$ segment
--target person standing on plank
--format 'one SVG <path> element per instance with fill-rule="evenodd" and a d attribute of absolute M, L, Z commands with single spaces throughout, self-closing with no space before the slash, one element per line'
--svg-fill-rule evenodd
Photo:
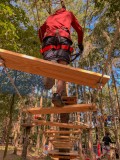
<path fill-rule="evenodd" d="M 40 52 L 42 53 L 43 57 L 43 59 L 50 61 L 56 62 L 64 65 L 68 65 L 70 63 L 70 59 L 71 53 L 73 50 L 72 46 L 71 48 L 72 42 L 70 35 L 70 30 L 72 26 L 78 34 L 78 46 L 81 52 L 82 52 L 84 48 L 83 45 L 83 31 L 78 21 L 72 12 L 66 10 L 65 5 L 62 5 L 62 8 L 60 7 L 61 5 L 60 4 L 56 4 L 57 8 L 54 14 L 50 15 L 42 26 L 40 27 L 39 32 L 39 37 L 42 44 L 42 48 Z M 58 80 L 57 83 L 57 90 L 55 94 L 54 92 L 52 99 L 52 103 L 56 106 L 63 106 L 63 103 L 61 97 L 64 89 L 65 83 L 64 81 L 60 80 Z M 55 83 L 55 81 L 54 79 L 45 77 L 44 79 L 44 83 L 45 89 L 51 89 Z"/>

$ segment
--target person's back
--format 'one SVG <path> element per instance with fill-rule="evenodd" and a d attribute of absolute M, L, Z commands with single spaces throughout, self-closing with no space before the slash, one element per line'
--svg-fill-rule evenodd
<path fill-rule="evenodd" d="M 103 150 L 103 155 L 108 155 L 108 160 L 110 160 L 110 143 L 113 143 L 110 138 L 109 135 L 109 133 L 106 133 L 106 134 L 103 138 L 104 145 Z"/>
<path fill-rule="evenodd" d="M 110 139 L 109 135 L 105 135 L 103 138 L 104 145 L 106 146 L 110 146 L 110 143 L 112 143 L 111 139 Z"/>
<path fill-rule="evenodd" d="M 40 29 L 39 32 L 39 37 L 41 37 L 41 33 L 40 33 L 42 30 L 42 38 L 45 39 L 47 37 L 52 36 L 56 36 L 58 34 L 60 35 L 58 36 L 65 37 L 71 40 L 70 33 L 71 26 L 77 31 L 78 35 L 78 44 L 81 44 L 83 40 L 83 33 L 82 28 L 79 24 L 79 23 L 75 17 L 72 12 L 65 10 L 67 9 L 62 8 L 58 10 L 54 13 L 54 14 L 48 17 L 46 21 Z M 41 40 L 42 42 L 42 39 Z"/>

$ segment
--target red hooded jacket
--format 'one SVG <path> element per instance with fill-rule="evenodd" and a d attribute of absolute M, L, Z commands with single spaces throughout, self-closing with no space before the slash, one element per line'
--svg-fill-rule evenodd
<path fill-rule="evenodd" d="M 44 24 L 40 27 L 39 32 L 39 36 L 41 43 L 43 39 L 49 36 L 56 36 L 54 35 L 58 34 L 63 37 L 65 37 L 71 40 L 70 34 L 70 30 L 71 26 L 75 29 L 78 35 L 78 44 L 81 44 L 83 40 L 83 33 L 82 28 L 79 24 L 78 20 L 76 18 L 73 14 L 72 12 L 66 10 L 66 9 L 63 8 L 58 10 L 54 14 L 48 17 Z"/>

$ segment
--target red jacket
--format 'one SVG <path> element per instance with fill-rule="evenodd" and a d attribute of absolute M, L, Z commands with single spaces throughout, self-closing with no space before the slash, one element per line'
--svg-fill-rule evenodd
<path fill-rule="evenodd" d="M 63 8 L 58 10 L 53 15 L 49 16 L 44 24 L 40 27 L 39 32 L 39 36 L 41 43 L 42 41 L 45 37 L 52 36 L 56 36 L 54 35 L 58 34 L 63 37 L 65 37 L 71 40 L 70 34 L 70 30 L 71 26 L 75 29 L 78 35 L 78 44 L 82 43 L 83 39 L 83 33 L 82 28 L 79 24 L 78 20 L 76 18 L 73 14 L 72 12 L 66 10 L 66 9 Z"/>

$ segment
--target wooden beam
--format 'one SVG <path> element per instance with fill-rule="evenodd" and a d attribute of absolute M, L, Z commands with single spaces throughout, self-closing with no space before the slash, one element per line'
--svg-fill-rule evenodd
<path fill-rule="evenodd" d="M 78 104 L 74 105 L 70 105 L 62 107 L 56 107 L 42 108 L 37 107 L 23 110 L 24 112 L 28 112 L 32 114 L 57 114 L 64 113 L 79 112 L 86 112 L 95 111 L 97 110 L 95 105 L 91 104 Z"/>
<path fill-rule="evenodd" d="M 66 81 L 66 82 L 70 82 L 81 85 L 89 86 L 93 88 L 97 88 L 98 86 L 98 84 L 102 75 L 103 74 L 95 73 L 90 71 L 77 68 L 74 68 L 70 66 L 67 66 L 60 64 L 44 60 L 26 55 L 2 49 L 0 49 L 0 58 L 3 59 L 7 68 L 16 70 L 29 73 L 38 75 L 43 76 L 49 77 Z M 109 76 L 104 75 L 102 79 L 101 85 L 103 86 L 107 83 L 110 78 Z"/>
<path fill-rule="evenodd" d="M 78 140 L 79 138 L 80 137 L 69 136 L 55 135 L 46 135 L 46 137 L 50 137 L 50 139 L 52 136 L 52 139 L 49 140 L 53 140 L 56 141 L 59 140 L 70 140 L 68 141 L 73 140 Z"/>
<path fill-rule="evenodd" d="M 62 142 L 57 141 L 59 142 L 54 141 L 51 143 L 55 146 L 64 146 L 66 149 L 67 146 L 72 147 L 73 147 L 74 143 L 75 142 L 64 142 L 60 141 Z"/>
<path fill-rule="evenodd" d="M 53 122 L 47 121 L 37 120 L 33 120 L 33 124 L 34 123 L 37 125 L 42 125 L 51 126 L 55 126 L 65 128 L 79 129 L 85 129 L 89 128 L 89 125 L 81 123 L 80 125 L 76 125 L 64 123 Z"/>
<path fill-rule="evenodd" d="M 24 123 L 20 125 L 23 127 L 34 127 L 36 125 L 32 123 Z"/>
<path fill-rule="evenodd" d="M 48 130 L 43 132 L 46 134 L 81 134 L 83 132 L 81 130 L 77 131 L 62 131 L 52 130 Z"/>
<path fill-rule="evenodd" d="M 51 150 L 53 151 L 48 151 L 48 154 L 55 155 L 67 155 L 65 156 L 69 155 L 73 156 L 71 155 L 78 156 L 79 155 L 78 152 L 74 151 L 71 151 L 67 153 L 65 152 L 60 152 L 56 150 Z"/>
<path fill-rule="evenodd" d="M 72 156 L 74 155 L 70 156 L 58 155 L 49 155 L 50 157 L 55 158 L 62 159 L 63 160 L 63 159 L 67 160 L 68 159 L 69 160 L 74 159 L 79 156 Z"/>
<path fill-rule="evenodd" d="M 75 138 L 74 140 L 66 139 L 58 139 L 54 140 L 53 138 L 53 140 L 49 139 L 49 141 L 52 143 L 57 142 L 61 143 L 59 142 L 75 142 Z"/>
<path fill-rule="evenodd" d="M 68 145 L 54 145 L 54 148 L 59 149 L 72 149 L 73 148 L 72 144 L 70 147 L 70 145 L 66 146 Z"/>

